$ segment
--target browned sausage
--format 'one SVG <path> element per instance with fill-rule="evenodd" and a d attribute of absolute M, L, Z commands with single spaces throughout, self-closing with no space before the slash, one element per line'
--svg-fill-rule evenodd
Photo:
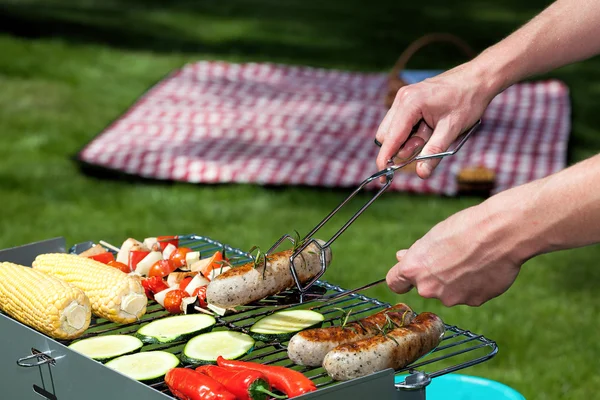
<path fill-rule="evenodd" d="M 252 262 L 229 270 L 218 276 L 208 284 L 206 293 L 208 303 L 220 307 L 225 308 L 248 304 L 253 302 L 278 293 L 293 286 L 294 282 L 290 267 L 289 257 L 293 254 L 292 249 L 268 255 L 268 261 L 265 267 L 262 263 L 255 268 Z M 294 260 L 294 265 L 300 282 L 305 283 L 309 281 L 321 271 L 321 260 L 320 251 L 315 244 L 311 242 Z M 325 252 L 325 262 L 327 267 L 331 260 L 331 249 L 327 248 Z M 319 240 L 322 246 L 325 242 Z"/>
<path fill-rule="evenodd" d="M 420 314 L 407 326 L 390 330 L 386 335 L 380 335 L 339 346 L 327 353 L 323 362 L 323 366 L 331 378 L 335 380 L 347 380 L 360 377 L 389 368 L 396 370 L 407 366 L 436 348 L 440 343 L 444 333 L 445 327 L 441 319 L 433 313 L 426 312 Z"/>
<path fill-rule="evenodd" d="M 342 344 L 349 343 L 374 336 L 384 327 L 387 321 L 387 317 L 396 324 L 400 326 L 409 324 L 414 318 L 415 314 L 408 305 L 400 303 L 392 307 L 362 319 L 358 322 L 347 323 L 345 327 L 335 326 L 324 328 L 311 329 L 300 332 L 292 337 L 288 345 L 288 356 L 295 364 L 310 366 L 321 366 L 324 358 L 327 353 L 334 348 Z"/>

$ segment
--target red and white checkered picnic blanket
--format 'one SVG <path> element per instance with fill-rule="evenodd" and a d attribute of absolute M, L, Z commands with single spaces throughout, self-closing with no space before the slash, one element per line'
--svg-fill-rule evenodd
<path fill-rule="evenodd" d="M 304 67 L 254 63 L 196 62 L 177 70 L 142 96 L 131 109 L 88 144 L 78 155 L 81 162 L 148 178 L 199 183 L 222 183 L 229 182 L 280 185 L 305 185 L 331 187 L 354 187 L 376 171 L 375 160 L 378 150 L 373 141 L 376 130 L 386 111 L 382 101 L 386 88 L 386 74 L 360 73 Z M 570 129 L 570 105 L 568 88 L 558 80 L 516 84 L 496 97 L 483 116 L 483 124 L 456 155 L 443 160 L 433 176 L 424 181 L 411 173 L 397 173 L 389 190 L 452 195 L 456 193 L 455 175 L 465 166 L 484 165 L 497 173 L 496 192 L 551 174 L 565 167 L 567 142 Z"/>

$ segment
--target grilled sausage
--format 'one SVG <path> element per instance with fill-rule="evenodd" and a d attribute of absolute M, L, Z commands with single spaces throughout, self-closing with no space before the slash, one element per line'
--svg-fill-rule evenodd
<path fill-rule="evenodd" d="M 425 312 L 420 314 L 407 326 L 390 330 L 386 335 L 379 335 L 348 344 L 341 345 L 327 353 L 323 362 L 323 366 L 331 378 L 335 380 L 348 380 L 360 377 L 389 368 L 396 370 L 405 367 L 431 351 L 438 346 L 444 333 L 445 329 L 443 322 L 439 317 L 432 313 Z"/>
<path fill-rule="evenodd" d="M 269 255 L 266 267 L 261 263 L 255 268 L 253 262 L 233 268 L 222 274 L 209 283 L 206 294 L 208 303 L 223 308 L 233 307 L 250 303 L 278 293 L 293 286 L 294 282 L 290 267 L 289 257 L 294 253 L 291 249 Z M 315 277 L 321 270 L 320 249 L 312 242 L 294 260 L 294 266 L 300 282 L 304 283 Z M 328 247 L 325 252 L 326 266 L 331 262 L 331 251 Z M 321 245 L 325 242 L 319 241 Z"/>
<path fill-rule="evenodd" d="M 400 327 L 408 324 L 414 319 L 415 314 L 408 305 L 400 303 L 394 306 L 362 319 L 357 322 L 348 323 L 344 327 L 334 326 L 323 328 L 310 329 L 298 333 L 291 338 L 288 344 L 288 357 L 296 364 L 316 367 L 321 365 L 326 354 L 331 350 L 340 345 L 353 342 L 374 336 L 385 326 L 388 318 Z"/>

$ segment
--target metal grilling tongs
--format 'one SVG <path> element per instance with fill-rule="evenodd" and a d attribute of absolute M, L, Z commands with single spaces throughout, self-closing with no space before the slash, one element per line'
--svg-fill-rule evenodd
<path fill-rule="evenodd" d="M 290 268 L 298 293 L 293 296 L 281 296 L 272 303 L 274 307 L 284 306 L 288 307 L 292 305 L 316 301 L 331 301 L 375 286 L 384 282 L 385 278 L 373 282 L 355 289 L 325 296 L 323 290 L 310 291 L 311 288 L 326 271 L 326 250 L 372 203 L 383 194 L 390 185 L 396 171 L 415 161 L 445 157 L 456 154 L 480 124 L 480 119 L 456 141 L 456 146 L 451 150 L 431 155 L 420 155 L 416 154 L 400 164 L 394 164 L 393 160 L 388 161 L 389 166 L 365 179 L 358 187 L 300 241 L 301 244 L 290 257 Z M 385 184 L 324 244 L 320 244 L 314 236 L 330 219 L 367 185 L 382 177 L 386 178 Z M 307 283 L 303 285 L 300 281 L 293 262 L 301 252 L 312 243 L 320 250 L 321 271 Z M 266 252 L 265 257 L 273 253 L 284 241 L 289 240 L 295 247 L 296 241 L 291 235 L 285 234 Z M 268 307 L 270 303 L 261 301 L 260 307 Z M 381 146 L 379 142 L 375 140 L 376 145 Z"/>

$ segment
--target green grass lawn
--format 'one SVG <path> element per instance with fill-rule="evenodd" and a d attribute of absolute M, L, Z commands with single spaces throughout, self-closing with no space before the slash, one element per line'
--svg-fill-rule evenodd
<path fill-rule="evenodd" d="M 187 62 L 205 59 L 236 61 L 267 61 L 366 71 L 386 71 L 412 39 L 432 31 L 449 31 L 463 37 L 479 50 L 501 39 L 540 10 L 549 1 L 479 0 L 467 2 L 432 0 L 425 3 L 384 0 L 364 1 L 263 0 L 191 1 L 128 0 L 0 1 L 0 249 L 56 236 L 66 236 L 68 243 L 102 239 L 117 244 L 130 235 L 137 238 L 173 233 L 198 233 L 247 249 L 253 245 L 269 246 L 276 238 L 295 229 L 304 234 L 346 196 L 348 191 L 299 188 L 266 188 L 249 185 L 204 186 L 135 182 L 93 178 L 82 174 L 70 158 L 164 75 Z M 598 294 L 600 248 L 596 246 L 537 257 L 526 264 L 515 285 L 504 295 L 479 308 L 457 307 L 446 309 L 438 301 L 421 299 L 414 293 L 398 297 L 382 287 L 367 293 L 388 301 L 404 301 L 418 310 L 436 311 L 444 320 L 497 340 L 501 352 L 491 361 L 463 371 L 507 383 L 531 399 L 592 399 L 600 389 L 600 343 L 596 340 L 600 305 Z M 387 192 L 334 244 L 335 261 L 325 278 L 346 287 L 354 287 L 382 277 L 395 261 L 395 250 L 409 246 L 435 224 L 457 211 L 482 201 L 477 198 L 445 198 Z M 573 127 L 569 150 L 569 164 L 600 151 L 600 60 L 596 59 L 558 70 L 548 76 L 564 80 L 571 89 L 573 105 Z M 411 67 L 447 67 L 461 60 L 443 46 L 438 52 L 430 49 L 416 57 Z M 349 217 L 353 210 L 344 210 L 339 221 Z"/>

